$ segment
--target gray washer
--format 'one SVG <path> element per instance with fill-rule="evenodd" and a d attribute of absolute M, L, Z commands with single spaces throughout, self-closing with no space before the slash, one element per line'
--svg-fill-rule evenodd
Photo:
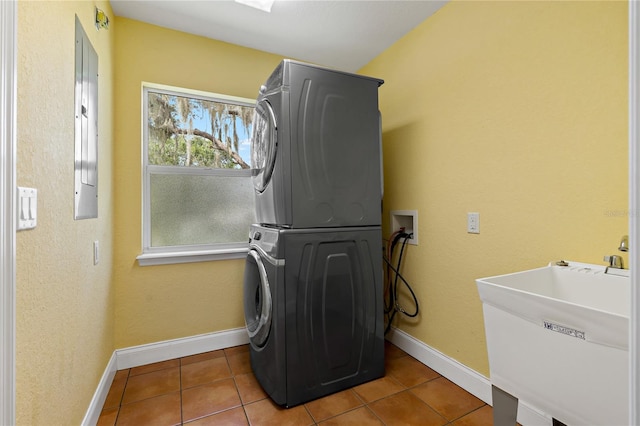
<path fill-rule="evenodd" d="M 290 407 L 384 376 L 384 337 L 381 251 L 382 243 L 380 227 L 293 230 L 252 225 L 251 229 L 250 252 L 246 259 L 244 286 L 244 303 L 245 319 L 250 338 L 250 355 L 253 372 L 264 389 L 277 404 Z"/>

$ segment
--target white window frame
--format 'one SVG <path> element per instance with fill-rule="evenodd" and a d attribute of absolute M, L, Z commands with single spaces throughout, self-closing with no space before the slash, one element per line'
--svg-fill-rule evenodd
<path fill-rule="evenodd" d="M 244 176 L 251 177 L 251 169 L 238 170 L 234 169 L 210 169 L 168 166 L 157 166 L 147 164 L 148 158 L 148 118 L 145 92 L 150 91 L 158 91 L 172 95 L 181 96 L 189 96 L 213 101 L 229 103 L 255 107 L 256 101 L 251 99 L 201 91 L 145 82 L 143 82 L 141 98 L 142 114 L 142 246 L 142 253 L 137 258 L 139 265 L 143 266 L 198 262 L 216 260 L 241 259 L 245 258 L 248 251 L 248 240 L 249 228 L 247 228 L 247 240 L 243 242 L 153 247 L 151 245 L 151 211 L 150 178 L 152 173 L 209 176 Z"/>

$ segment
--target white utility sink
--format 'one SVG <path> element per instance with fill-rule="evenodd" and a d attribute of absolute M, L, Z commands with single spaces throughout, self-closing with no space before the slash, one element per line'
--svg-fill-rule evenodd
<path fill-rule="evenodd" d="M 628 423 L 628 336 L 630 301 L 630 286 L 628 271 L 617 270 L 607 274 L 604 266 L 580 263 L 569 261 L 565 267 L 552 263 L 546 267 L 476 280 L 483 307 L 492 385 L 542 411 L 547 416 L 572 425 L 623 425 Z"/>

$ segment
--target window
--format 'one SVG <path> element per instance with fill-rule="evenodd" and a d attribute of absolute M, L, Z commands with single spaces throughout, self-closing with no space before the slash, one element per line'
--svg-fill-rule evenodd
<path fill-rule="evenodd" d="M 145 84 L 143 88 L 143 252 L 138 258 L 140 265 L 176 263 L 244 257 L 247 251 L 249 226 L 255 220 L 255 213 L 250 165 L 250 140 L 255 102 L 254 100 L 155 85 Z"/>

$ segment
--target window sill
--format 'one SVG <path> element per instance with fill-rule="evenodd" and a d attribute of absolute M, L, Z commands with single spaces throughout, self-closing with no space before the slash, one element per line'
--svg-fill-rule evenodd
<path fill-rule="evenodd" d="M 200 262 L 220 260 L 244 259 L 248 252 L 248 247 L 234 248 L 191 251 L 178 251 L 166 252 L 144 253 L 136 257 L 139 266 L 165 265 L 174 264 Z"/>

